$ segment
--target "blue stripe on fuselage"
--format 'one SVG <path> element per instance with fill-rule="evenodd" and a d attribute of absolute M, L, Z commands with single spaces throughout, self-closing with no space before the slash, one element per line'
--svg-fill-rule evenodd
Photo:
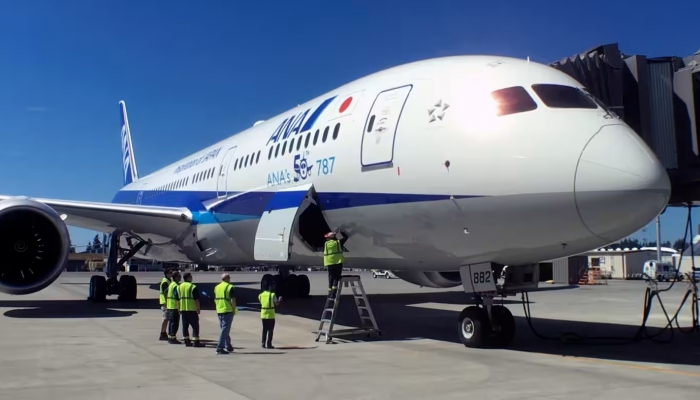
<path fill-rule="evenodd" d="M 208 211 L 202 203 L 208 200 L 215 200 L 217 196 L 216 192 L 208 191 L 167 191 L 155 193 L 126 190 L 117 192 L 112 202 L 124 204 L 136 204 L 169 207 L 186 207 L 192 212 L 195 223 L 200 224 L 232 222 L 259 218 L 263 213 L 274 196 L 275 208 L 280 209 L 299 206 L 303 197 L 297 191 L 280 191 L 276 192 L 264 191 L 229 193 L 229 198 L 218 203 Z M 439 195 L 383 193 L 320 192 L 315 194 L 322 210 L 333 210 L 358 207 L 443 200 L 482 197 L 484 196 L 461 196 Z M 142 201 L 137 203 L 139 195 Z"/>

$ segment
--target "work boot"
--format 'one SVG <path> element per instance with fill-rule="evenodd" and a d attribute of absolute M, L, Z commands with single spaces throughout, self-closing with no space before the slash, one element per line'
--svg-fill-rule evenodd
<path fill-rule="evenodd" d="M 216 352 L 217 355 L 222 355 L 229 354 L 229 352 L 223 349 L 217 349 Z"/>
<path fill-rule="evenodd" d="M 169 338 L 168 341 L 169 344 L 181 344 L 181 342 L 177 340 L 177 339 L 173 337 L 174 338 Z"/>
<path fill-rule="evenodd" d="M 274 349 L 275 347 L 270 343 L 268 343 L 266 347 L 268 349 Z"/>
<path fill-rule="evenodd" d="M 196 347 L 205 347 L 205 345 L 198 340 L 194 340 L 194 342 L 193 346 Z"/>
<path fill-rule="evenodd" d="M 184 341 L 186 347 L 192 347 L 193 345 L 189 338 L 185 338 Z"/>
<path fill-rule="evenodd" d="M 159 339 L 160 341 L 164 341 L 168 340 L 168 338 L 167 333 L 163 332 L 161 332 L 160 335 Z"/>
<path fill-rule="evenodd" d="M 229 346 L 225 349 L 229 352 L 233 352 L 234 351 L 234 347 L 230 346 Z"/>

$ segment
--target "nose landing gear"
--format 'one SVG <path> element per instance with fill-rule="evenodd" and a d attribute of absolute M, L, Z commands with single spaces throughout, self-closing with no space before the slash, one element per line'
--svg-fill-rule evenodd
<path fill-rule="evenodd" d="M 460 275 L 466 293 L 473 293 L 478 304 L 464 308 L 458 317 L 458 336 L 460 340 L 466 347 L 479 348 L 492 346 L 499 347 L 506 347 L 511 344 L 515 336 L 515 321 L 511 312 L 504 305 L 494 305 L 495 298 L 514 294 L 518 291 L 525 291 L 537 288 L 539 280 L 539 264 L 520 266 L 505 266 L 494 263 L 480 263 L 460 268 Z M 498 276 L 503 278 L 502 283 L 497 285 Z"/>

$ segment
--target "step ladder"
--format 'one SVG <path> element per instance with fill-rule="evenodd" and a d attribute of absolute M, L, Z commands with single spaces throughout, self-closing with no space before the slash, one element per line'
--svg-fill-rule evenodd
<path fill-rule="evenodd" d="M 325 335 L 325 342 L 330 343 L 334 337 L 362 334 L 370 335 L 374 333 L 381 337 L 381 332 L 378 327 L 359 276 L 355 275 L 347 275 L 340 278 L 336 295 L 334 300 L 327 298 L 323 309 L 317 334 L 315 341 L 318 342 L 321 337 Z M 339 329 L 333 330 L 343 287 L 352 287 L 353 297 L 360 317 L 361 327 L 346 329 Z M 327 329 L 324 329 L 324 324 L 328 324 Z"/>

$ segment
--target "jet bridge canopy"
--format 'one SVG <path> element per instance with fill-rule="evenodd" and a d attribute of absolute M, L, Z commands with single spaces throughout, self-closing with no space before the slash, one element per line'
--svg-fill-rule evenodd
<path fill-rule="evenodd" d="M 687 202 L 700 202 L 700 141 L 698 136 L 700 119 L 700 50 L 691 56 L 683 58 L 674 56 L 651 58 L 641 55 L 627 55 L 619 51 L 617 43 L 594 47 L 582 53 L 553 62 L 550 66 L 568 74 L 576 79 L 638 133 L 654 151 L 668 171 L 672 184 L 672 196 L 670 204 L 679 204 Z"/>

